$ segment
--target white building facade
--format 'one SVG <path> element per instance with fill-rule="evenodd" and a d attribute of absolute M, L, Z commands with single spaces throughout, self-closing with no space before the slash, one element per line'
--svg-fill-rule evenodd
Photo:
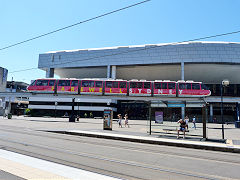
<path fill-rule="evenodd" d="M 231 97 L 240 97 L 240 76 L 238 75 L 240 71 L 240 43 L 228 42 L 203 42 L 170 43 L 164 44 L 156 44 L 132 46 L 86 49 L 59 51 L 48 52 L 39 55 L 39 60 L 38 67 L 46 72 L 46 77 L 54 77 L 54 73 L 62 78 L 102 78 L 123 79 L 128 80 L 135 79 L 158 80 L 187 80 L 200 81 L 208 85 L 212 92 L 212 95 L 218 97 L 220 92 L 220 84 L 223 79 L 228 79 L 230 82 L 230 87 L 224 89 L 224 95 Z M 210 104 L 210 113 L 213 119 L 214 113 L 214 106 L 216 106 L 216 115 L 218 112 L 219 104 Z M 239 108 L 235 107 L 240 103 L 236 99 L 230 106 L 231 108 L 235 108 L 234 113 Z M 184 109 L 182 109 L 183 114 Z"/>

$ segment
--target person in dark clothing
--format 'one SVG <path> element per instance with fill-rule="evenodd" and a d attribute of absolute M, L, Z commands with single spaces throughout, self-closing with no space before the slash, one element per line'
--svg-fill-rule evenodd
<path fill-rule="evenodd" d="M 177 138 L 179 138 L 179 132 L 182 131 L 183 133 L 183 138 L 185 138 L 186 124 L 187 123 L 183 120 L 181 119 L 177 122 L 180 123 L 180 128 L 178 129 L 178 133 Z"/>

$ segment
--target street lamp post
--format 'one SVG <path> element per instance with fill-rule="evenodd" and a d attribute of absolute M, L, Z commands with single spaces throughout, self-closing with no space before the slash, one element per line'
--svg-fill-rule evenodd
<path fill-rule="evenodd" d="M 224 139 L 224 125 L 225 121 L 224 123 L 223 112 L 223 86 L 228 86 L 229 84 L 229 80 L 223 80 L 221 84 L 221 91 L 220 89 L 221 93 L 221 114 L 222 128 L 222 139 Z"/>

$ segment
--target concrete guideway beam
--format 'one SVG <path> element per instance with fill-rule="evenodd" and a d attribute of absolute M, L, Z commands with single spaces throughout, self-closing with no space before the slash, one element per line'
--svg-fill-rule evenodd
<path fill-rule="evenodd" d="M 5 93 L 0 93 L 0 97 L 10 97 L 22 99 L 22 98 L 37 97 L 42 98 L 40 97 L 63 98 L 68 98 L 93 99 L 103 99 L 122 100 L 126 100 L 145 101 L 179 101 L 196 102 L 206 102 L 202 98 L 198 98 L 174 97 L 154 97 L 128 96 L 102 96 L 86 95 L 82 95 L 64 94 L 47 94 L 45 93 L 39 94 L 27 92 L 22 93 L 18 93 L 4 92 Z M 240 97 L 239 100 L 240 102 Z"/>

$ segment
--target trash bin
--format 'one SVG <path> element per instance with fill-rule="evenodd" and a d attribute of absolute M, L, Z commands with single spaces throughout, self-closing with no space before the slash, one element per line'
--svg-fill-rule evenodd
<path fill-rule="evenodd" d="M 235 128 L 240 128 L 240 121 L 236 121 L 235 124 Z"/>
<path fill-rule="evenodd" d="M 12 119 L 12 114 L 10 112 L 8 115 L 8 119 Z"/>
<path fill-rule="evenodd" d="M 75 122 L 75 115 L 71 115 L 69 118 L 69 122 Z"/>

